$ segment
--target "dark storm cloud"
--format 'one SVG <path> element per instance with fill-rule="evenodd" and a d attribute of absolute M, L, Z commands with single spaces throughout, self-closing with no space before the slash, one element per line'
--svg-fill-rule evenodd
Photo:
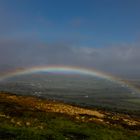
<path fill-rule="evenodd" d="M 65 45 L 68 43 L 64 43 L 44 44 L 39 42 L 33 41 L 22 41 L 10 40 L 2 39 L 4 40 L 0 40 L 0 66 L 1 70 L 4 69 L 9 69 L 15 67 L 22 67 L 31 66 L 56 64 L 59 65 L 73 65 L 87 67 L 95 68 L 104 71 L 116 74 L 126 75 L 133 74 L 137 74 L 138 76 L 140 69 L 140 63 L 139 65 L 140 58 L 139 51 L 140 53 L 140 48 L 139 44 L 127 45 L 117 45 L 99 48 L 91 47 L 73 47 L 75 46 L 71 44 L 69 45 Z"/>

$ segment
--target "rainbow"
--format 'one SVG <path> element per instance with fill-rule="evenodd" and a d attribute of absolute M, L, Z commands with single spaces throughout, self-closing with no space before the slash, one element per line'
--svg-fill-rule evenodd
<path fill-rule="evenodd" d="M 80 67 L 72 66 L 60 66 L 53 65 L 49 66 L 43 66 L 31 67 L 24 69 L 18 69 L 8 73 L 6 73 L 1 76 L 0 77 L 0 81 L 2 81 L 6 79 L 11 78 L 15 76 L 29 74 L 31 74 L 39 72 L 44 72 L 61 73 L 66 73 L 70 74 L 68 73 L 79 74 L 86 75 L 98 77 L 112 81 L 113 81 L 120 84 L 124 85 L 130 88 L 136 90 L 134 91 L 138 90 L 127 82 L 127 83 L 125 82 L 121 79 L 110 75 L 99 71 L 94 69 L 88 69 Z"/>
<path fill-rule="evenodd" d="M 69 73 L 78 74 L 87 75 L 99 77 L 112 80 L 115 80 L 115 77 L 112 77 L 112 76 L 98 71 L 94 69 L 88 69 L 79 67 L 67 66 L 57 66 L 51 65 L 53 66 L 45 66 L 31 67 L 23 69 L 17 69 L 13 71 L 11 71 L 8 73 L 6 73 L 1 76 L 0 75 L 0 80 L 5 80 L 5 79 L 20 75 L 30 74 L 40 72 L 45 72 L 60 73 Z"/>

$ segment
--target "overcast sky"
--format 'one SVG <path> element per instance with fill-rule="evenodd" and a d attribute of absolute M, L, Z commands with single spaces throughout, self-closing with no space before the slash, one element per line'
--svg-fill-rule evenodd
<path fill-rule="evenodd" d="M 0 3 L 0 71 L 18 68 L 25 68 L 30 66 L 47 65 L 52 65 L 56 64 L 58 65 L 81 66 L 85 68 L 95 68 L 101 71 L 111 73 L 115 75 L 130 77 L 135 77 L 140 76 L 140 4 L 140 0 L 1 0 Z"/>

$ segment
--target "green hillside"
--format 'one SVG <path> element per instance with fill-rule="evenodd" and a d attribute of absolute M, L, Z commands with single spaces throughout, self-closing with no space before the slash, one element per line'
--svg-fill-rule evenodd
<path fill-rule="evenodd" d="M 32 97 L 17 96 L 7 93 L 0 93 L 0 139 L 4 140 L 18 139 L 49 140 L 140 140 L 140 127 L 139 122 L 140 122 L 139 118 L 135 118 L 128 121 L 129 116 L 121 115 L 116 115 L 117 118 L 115 120 L 115 115 L 111 117 L 110 113 L 102 111 L 94 110 L 88 110 L 73 106 L 64 104 L 59 102 L 49 101 Z M 127 123 L 124 123 L 116 120 L 121 119 L 127 120 Z"/>

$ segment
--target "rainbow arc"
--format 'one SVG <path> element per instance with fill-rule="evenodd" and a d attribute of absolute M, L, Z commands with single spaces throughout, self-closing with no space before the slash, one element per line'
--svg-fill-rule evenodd
<path fill-rule="evenodd" d="M 134 91 L 138 91 L 138 89 L 134 87 L 130 84 L 127 81 L 127 83 L 123 81 L 121 80 L 123 79 L 118 78 L 113 76 L 99 71 L 94 69 L 88 69 L 80 67 L 70 66 L 59 66 L 53 65 L 51 66 L 40 66 L 25 68 L 27 69 L 16 70 L 12 72 L 7 73 L 1 76 L 0 77 L 0 81 L 7 80 L 5 79 L 11 78 L 15 76 L 22 75 L 31 74 L 41 72 L 45 72 L 60 73 L 75 74 L 79 74 L 93 76 L 103 78 L 108 80 L 113 81 L 120 84 L 128 86 L 130 88 L 136 90 Z"/>

